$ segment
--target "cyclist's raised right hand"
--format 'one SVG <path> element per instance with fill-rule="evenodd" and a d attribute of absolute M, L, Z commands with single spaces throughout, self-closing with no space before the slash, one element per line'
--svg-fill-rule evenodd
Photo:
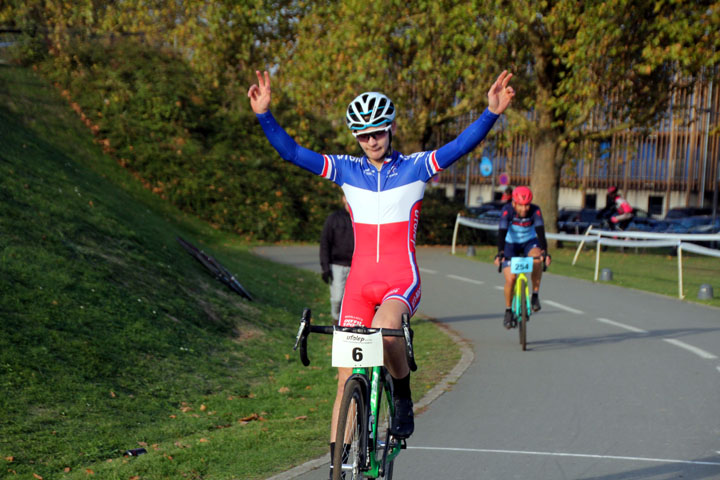
<path fill-rule="evenodd" d="M 248 97 L 249 97 L 252 110 L 257 114 L 261 114 L 267 112 L 269 109 L 271 98 L 270 76 L 266 70 L 262 75 L 259 71 L 255 71 L 258 79 L 258 83 L 251 85 L 248 91 Z"/>

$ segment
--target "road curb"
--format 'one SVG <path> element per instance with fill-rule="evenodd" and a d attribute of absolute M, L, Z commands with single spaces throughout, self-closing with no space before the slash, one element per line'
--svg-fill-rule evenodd
<path fill-rule="evenodd" d="M 415 404 L 414 409 L 416 413 L 421 413 L 435 400 L 451 387 L 470 365 L 474 359 L 474 354 L 470 346 L 469 342 L 452 329 L 445 324 L 435 321 L 432 322 L 443 330 L 455 343 L 459 348 L 461 352 L 461 358 L 452 370 L 437 384 L 424 395 L 422 399 Z M 330 461 L 329 454 L 314 459 L 280 474 L 268 478 L 265 480 L 290 480 L 313 470 L 329 465 Z"/>

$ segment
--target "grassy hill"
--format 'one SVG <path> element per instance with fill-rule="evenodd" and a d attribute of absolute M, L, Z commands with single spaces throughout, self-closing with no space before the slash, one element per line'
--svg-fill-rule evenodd
<path fill-rule="evenodd" d="M 177 479 L 263 478 L 325 451 L 335 372 L 329 365 L 329 342 L 318 338 L 312 367 L 303 368 L 291 349 L 299 314 L 304 306 L 327 312 L 327 288 L 316 275 L 271 263 L 250 254 L 249 246 L 175 210 L 142 188 L 137 181 L 105 155 L 60 94 L 30 70 L 0 65 L 0 434 L 0 477 L 34 478 Z M 416 322 L 418 349 L 433 357 L 434 369 L 417 376 L 419 396 L 435 378 L 451 368 L 458 355 L 445 335 L 422 334 L 436 328 L 428 321 Z M 213 255 L 234 273 L 256 300 L 246 301 L 209 276 L 175 241 L 178 234 Z M 149 454 L 123 458 L 125 450 L 143 447 Z"/>

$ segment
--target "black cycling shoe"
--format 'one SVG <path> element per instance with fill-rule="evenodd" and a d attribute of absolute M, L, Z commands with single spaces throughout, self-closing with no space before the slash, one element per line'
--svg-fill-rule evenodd
<path fill-rule="evenodd" d="M 507 329 L 509 329 L 513 328 L 513 324 L 514 320 L 512 311 L 510 309 L 506 309 L 503 322 L 503 326 Z"/>
<path fill-rule="evenodd" d="M 395 410 L 390 431 L 390 433 L 399 439 L 407 439 L 414 431 L 414 424 L 413 403 L 411 399 L 399 398 L 394 401 Z"/>
<path fill-rule="evenodd" d="M 537 312 L 541 310 L 541 306 L 539 301 L 539 297 L 537 293 L 533 293 L 531 299 L 531 307 L 533 312 Z"/>

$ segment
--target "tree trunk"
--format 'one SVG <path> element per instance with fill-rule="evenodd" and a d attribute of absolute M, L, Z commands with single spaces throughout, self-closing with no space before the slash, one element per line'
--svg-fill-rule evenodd
<path fill-rule="evenodd" d="M 557 232 L 557 216 L 559 191 L 560 167 L 562 162 L 560 158 L 561 150 L 559 143 L 559 133 L 552 128 L 551 111 L 538 111 L 538 133 L 534 140 L 534 158 L 531 185 L 534 197 L 533 202 L 537 204 L 542 210 L 546 232 Z M 556 241 L 548 241 L 549 246 L 553 248 L 556 246 Z"/>

